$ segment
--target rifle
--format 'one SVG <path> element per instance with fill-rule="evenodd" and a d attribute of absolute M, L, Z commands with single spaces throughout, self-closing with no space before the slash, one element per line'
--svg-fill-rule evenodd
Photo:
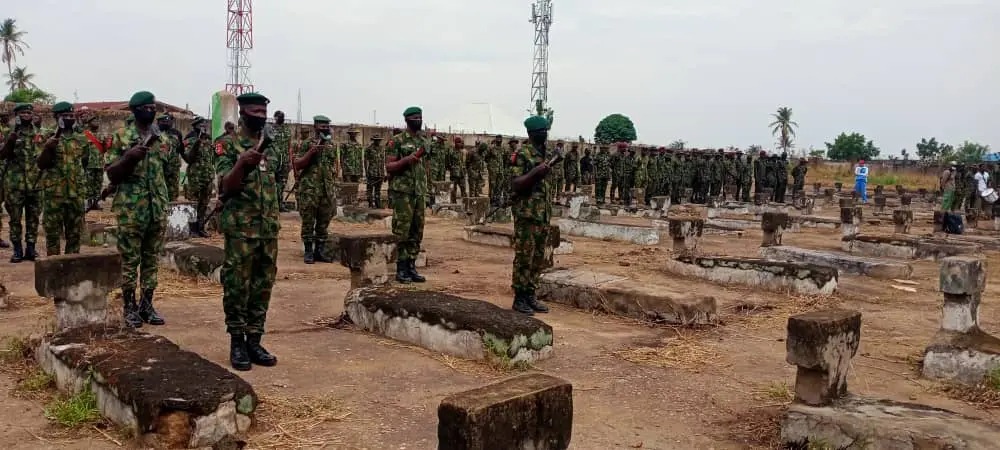
<path fill-rule="evenodd" d="M 225 194 L 222 194 L 219 199 L 220 201 L 204 219 L 202 223 L 207 223 L 216 215 L 221 212 L 225 205 L 231 197 Z M 263 147 L 271 141 L 270 135 L 271 129 L 265 129 L 261 131 L 261 136 L 257 144 L 253 150 L 260 152 Z"/>
<path fill-rule="evenodd" d="M 141 146 L 146 147 L 150 146 L 155 140 L 159 138 L 159 131 L 154 127 L 150 127 L 150 133 L 142 142 Z M 117 184 L 110 184 L 103 189 L 98 200 L 103 201 L 109 196 L 117 192 L 118 186 Z M 132 143 L 133 148 L 139 142 L 134 140 Z"/>
<path fill-rule="evenodd" d="M 500 205 L 491 208 L 480 222 L 479 225 L 485 224 L 489 218 L 493 216 L 498 211 L 512 205 L 512 199 L 504 199 Z M 556 151 L 555 153 L 545 164 L 551 167 L 553 165 L 563 158 L 561 152 Z"/>
<path fill-rule="evenodd" d="M 282 203 L 287 202 L 290 195 L 294 192 L 295 192 L 299 185 L 300 181 L 299 177 L 296 177 L 295 181 L 292 186 L 290 190 L 286 193 L 284 193 L 285 195 L 284 200 L 283 198 Z"/>

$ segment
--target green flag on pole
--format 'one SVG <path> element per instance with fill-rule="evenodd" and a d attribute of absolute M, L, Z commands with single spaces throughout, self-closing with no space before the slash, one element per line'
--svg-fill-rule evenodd
<path fill-rule="evenodd" d="M 213 141 L 225 133 L 224 126 L 226 122 L 230 122 L 234 124 L 238 124 L 238 104 L 235 95 L 227 91 L 219 91 L 212 95 L 211 116 L 211 134 Z"/>

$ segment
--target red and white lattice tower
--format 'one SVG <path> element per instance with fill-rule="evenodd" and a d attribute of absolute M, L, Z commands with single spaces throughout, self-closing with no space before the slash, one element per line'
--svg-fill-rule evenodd
<path fill-rule="evenodd" d="M 227 47 L 229 51 L 229 58 L 228 62 L 229 74 L 227 79 L 226 90 L 236 95 L 254 91 L 254 87 L 250 80 L 249 73 L 250 66 L 249 54 L 253 47 L 253 39 L 252 0 L 227 0 L 228 6 L 227 33 Z"/>

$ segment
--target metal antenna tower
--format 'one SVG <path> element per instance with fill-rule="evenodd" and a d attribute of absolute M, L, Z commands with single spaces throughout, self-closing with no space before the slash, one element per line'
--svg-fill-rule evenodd
<path fill-rule="evenodd" d="M 553 113 L 548 104 L 548 59 L 549 33 L 553 20 L 553 5 L 551 0 L 536 0 L 532 5 L 532 16 L 530 22 L 535 25 L 534 51 L 533 64 L 531 98 L 531 103 L 528 110 L 532 113 L 547 116 L 551 122 Z"/>
<path fill-rule="evenodd" d="M 250 80 L 249 71 L 251 65 L 249 61 L 249 54 L 253 47 L 253 22 L 252 18 L 253 0 L 227 0 L 228 6 L 227 35 L 227 47 L 229 51 L 229 59 L 228 64 L 229 74 L 227 79 L 226 90 L 236 95 L 254 91 L 254 87 Z"/>

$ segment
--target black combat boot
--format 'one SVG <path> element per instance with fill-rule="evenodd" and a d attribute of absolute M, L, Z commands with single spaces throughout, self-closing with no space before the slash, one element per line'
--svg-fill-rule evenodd
<path fill-rule="evenodd" d="M 138 311 L 138 307 L 135 296 L 135 291 L 123 289 L 122 291 L 123 311 L 123 317 L 126 325 L 132 328 L 142 328 L 143 322 Z"/>
<path fill-rule="evenodd" d="M 534 315 L 534 311 L 532 307 L 528 304 L 527 294 L 520 292 L 515 291 L 514 301 L 513 302 L 512 309 L 517 312 L 527 315 L 532 316 Z"/>
<path fill-rule="evenodd" d="M 247 334 L 246 342 L 246 346 L 250 361 L 254 364 L 264 366 L 275 366 L 277 363 L 277 358 L 261 346 L 262 334 L 255 333 Z"/>
<path fill-rule="evenodd" d="M 409 270 L 408 261 L 397 261 L 396 266 L 396 281 L 402 283 L 409 283 L 413 281 L 410 274 Z"/>
<path fill-rule="evenodd" d="M 245 336 L 242 334 L 231 334 L 230 357 L 230 361 L 233 368 L 240 371 L 247 371 L 251 369 L 251 362 L 247 350 L 247 345 Z"/>
<path fill-rule="evenodd" d="M 426 278 L 418 274 L 416 270 L 415 264 L 415 260 L 408 260 L 407 263 L 408 272 L 410 279 L 414 282 L 422 283 L 426 281 Z"/>
<path fill-rule="evenodd" d="M 529 307 L 534 311 L 540 313 L 548 313 L 549 309 L 546 305 L 537 299 L 535 293 L 526 294 L 526 302 Z"/>
<path fill-rule="evenodd" d="M 138 312 L 142 321 L 151 325 L 165 325 L 165 320 L 161 317 L 160 317 L 153 306 L 154 289 L 143 289 L 141 298 L 139 304 Z"/>
<path fill-rule="evenodd" d="M 315 244 L 314 260 L 318 262 L 325 263 L 332 263 L 335 261 L 327 255 L 325 251 L 325 244 L 321 242 Z"/>
<path fill-rule="evenodd" d="M 21 243 L 16 242 L 12 244 L 13 248 L 13 253 L 10 259 L 10 263 L 19 263 L 23 261 L 23 249 Z"/>
<path fill-rule="evenodd" d="M 35 243 L 30 242 L 27 243 L 23 259 L 29 261 L 35 261 L 38 256 L 35 247 Z"/>
<path fill-rule="evenodd" d="M 313 244 L 308 242 L 304 244 L 304 258 L 303 260 L 305 264 L 314 264 L 314 259 Z"/>

